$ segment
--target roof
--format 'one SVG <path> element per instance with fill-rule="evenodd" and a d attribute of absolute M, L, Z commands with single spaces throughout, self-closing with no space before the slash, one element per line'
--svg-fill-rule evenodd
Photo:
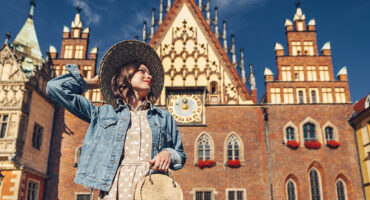
<path fill-rule="evenodd" d="M 216 36 L 197 5 L 193 0 L 176 0 L 173 5 L 170 9 L 168 13 L 167 13 L 163 22 L 158 28 L 156 34 L 152 38 L 149 44 L 151 46 L 155 49 L 158 46 L 170 27 L 175 17 L 181 9 L 183 4 L 186 4 L 191 11 L 201 27 L 203 27 L 205 35 L 210 39 L 209 45 L 213 47 L 218 54 L 219 52 L 220 60 L 225 61 L 226 67 L 230 73 L 232 78 L 232 82 L 239 88 L 239 94 L 243 100 L 252 100 L 250 93 L 245 85 L 242 81 L 236 69 L 231 62 L 227 54 L 224 50 Z"/>
<path fill-rule="evenodd" d="M 356 113 L 357 114 L 358 114 L 364 111 L 365 110 L 369 109 L 370 105 L 369 107 L 370 101 L 370 94 L 368 94 L 353 105 L 353 108 Z"/>

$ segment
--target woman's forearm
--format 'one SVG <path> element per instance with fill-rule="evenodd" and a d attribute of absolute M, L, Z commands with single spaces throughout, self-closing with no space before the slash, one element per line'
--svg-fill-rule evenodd
<path fill-rule="evenodd" d="M 84 78 L 84 79 L 88 86 L 88 89 L 95 89 L 99 88 L 99 80 L 98 75 L 93 78 L 91 79 Z"/>

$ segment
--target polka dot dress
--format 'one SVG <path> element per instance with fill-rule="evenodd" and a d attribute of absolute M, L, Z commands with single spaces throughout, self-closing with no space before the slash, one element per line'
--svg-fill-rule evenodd
<path fill-rule="evenodd" d="M 131 124 L 127 132 L 126 138 L 125 142 L 124 157 L 120 166 L 119 166 L 116 174 L 111 188 L 107 195 L 106 195 L 101 199 L 106 200 L 133 200 L 135 191 L 136 185 L 144 176 L 150 167 L 149 162 L 151 159 L 151 152 L 152 134 L 147 119 L 147 110 L 142 110 L 138 109 L 137 111 L 133 110 L 130 111 L 131 115 Z"/>

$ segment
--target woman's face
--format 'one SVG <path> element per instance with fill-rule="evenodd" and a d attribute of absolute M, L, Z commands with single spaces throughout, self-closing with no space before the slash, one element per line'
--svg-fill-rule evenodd
<path fill-rule="evenodd" d="M 151 88 L 151 81 L 152 77 L 150 74 L 148 69 L 145 65 L 141 64 L 139 67 L 138 71 L 134 74 L 131 80 L 131 85 L 134 90 L 135 91 L 141 96 L 145 97 L 150 92 Z"/>

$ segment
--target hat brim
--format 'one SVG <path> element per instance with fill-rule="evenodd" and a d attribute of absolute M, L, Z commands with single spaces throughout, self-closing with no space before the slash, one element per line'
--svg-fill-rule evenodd
<path fill-rule="evenodd" d="M 99 69 L 99 81 L 100 87 L 104 100 L 115 107 L 119 107 L 113 95 L 111 84 L 111 80 L 115 73 L 126 64 L 130 62 L 137 61 L 142 64 L 146 65 L 152 77 L 151 84 L 152 82 L 151 91 L 157 101 L 162 91 L 164 83 L 164 71 L 162 63 L 159 57 L 152 47 L 142 42 L 135 40 L 126 40 L 118 43 L 111 47 L 105 54 L 101 61 Z"/>

